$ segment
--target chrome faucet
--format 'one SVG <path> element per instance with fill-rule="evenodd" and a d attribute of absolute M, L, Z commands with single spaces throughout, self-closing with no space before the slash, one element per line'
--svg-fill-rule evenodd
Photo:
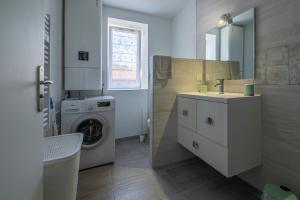
<path fill-rule="evenodd" d="M 219 81 L 216 85 L 215 83 L 215 87 L 219 86 L 219 94 L 224 94 L 224 79 L 217 79 L 217 81 Z"/>

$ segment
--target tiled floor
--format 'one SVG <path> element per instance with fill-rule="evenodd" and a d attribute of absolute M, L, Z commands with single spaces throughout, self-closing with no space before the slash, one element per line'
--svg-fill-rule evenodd
<path fill-rule="evenodd" d="M 170 166 L 155 170 L 151 169 L 149 159 L 149 146 L 146 144 L 142 144 L 136 139 L 117 142 L 116 149 L 116 160 L 114 165 L 109 165 L 80 172 L 78 190 L 78 200 L 258 200 L 260 195 L 258 191 L 237 178 L 226 179 L 212 168 L 199 159 L 195 159 L 187 161 Z"/>

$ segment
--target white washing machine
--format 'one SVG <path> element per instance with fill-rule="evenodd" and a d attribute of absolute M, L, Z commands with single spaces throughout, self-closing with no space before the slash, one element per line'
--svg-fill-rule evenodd
<path fill-rule="evenodd" d="M 80 166 L 80 170 L 85 169 L 109 163 L 114 162 L 115 154 L 115 137 L 114 133 L 115 129 L 115 101 L 113 97 L 109 96 L 102 96 L 100 97 L 88 98 L 81 100 L 64 100 L 62 103 L 61 124 L 61 128 L 62 134 L 75 133 L 83 133 L 83 142 L 81 151 Z"/>

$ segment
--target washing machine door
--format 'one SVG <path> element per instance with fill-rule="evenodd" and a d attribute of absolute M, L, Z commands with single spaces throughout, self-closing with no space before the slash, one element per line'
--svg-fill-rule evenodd
<path fill-rule="evenodd" d="M 102 144 L 101 143 L 105 140 L 108 132 L 108 125 L 106 121 L 102 116 L 94 114 L 90 114 L 92 115 L 85 115 L 79 118 L 74 124 L 72 130 L 74 132 L 83 134 L 83 140 L 82 147 L 87 149 L 88 148 L 92 148 Z"/>

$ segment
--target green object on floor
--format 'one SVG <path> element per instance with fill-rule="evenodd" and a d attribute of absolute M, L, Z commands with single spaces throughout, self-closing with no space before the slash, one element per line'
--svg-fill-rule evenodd
<path fill-rule="evenodd" d="M 295 194 L 292 193 L 287 187 L 283 186 L 281 186 L 273 184 L 269 184 L 265 185 L 263 193 L 262 200 L 298 200 L 298 199 Z"/>

